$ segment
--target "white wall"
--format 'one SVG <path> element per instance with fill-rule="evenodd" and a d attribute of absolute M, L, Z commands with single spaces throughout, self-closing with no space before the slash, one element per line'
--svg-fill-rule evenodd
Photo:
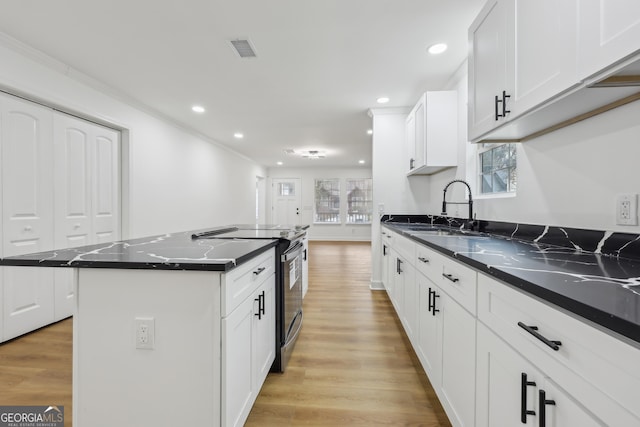
<path fill-rule="evenodd" d="M 233 223 L 255 221 L 255 176 L 266 176 L 266 171 L 260 165 L 211 141 L 183 129 L 178 125 L 135 106 L 83 75 L 54 60 L 4 37 L 0 37 L 0 88 L 12 93 L 17 93 L 62 109 L 93 118 L 102 123 L 125 129 L 125 159 L 129 164 L 123 175 L 128 182 L 123 190 L 125 211 L 122 218 L 129 229 L 124 231 L 124 236 L 134 237 Z"/>
<path fill-rule="evenodd" d="M 345 220 L 347 207 L 346 200 L 346 187 L 345 178 L 372 178 L 370 167 L 348 168 L 333 168 L 309 167 L 307 168 L 269 168 L 268 173 L 269 178 L 268 197 L 268 206 L 271 206 L 272 187 L 271 183 L 273 178 L 301 178 L 301 196 L 302 200 L 301 207 L 301 224 L 310 224 L 308 235 L 310 240 L 366 241 L 371 239 L 371 225 L 361 224 L 313 224 L 314 188 L 316 179 L 329 179 L 336 178 L 341 180 L 341 218 Z M 271 211 L 269 207 L 267 217 L 271 222 Z"/>

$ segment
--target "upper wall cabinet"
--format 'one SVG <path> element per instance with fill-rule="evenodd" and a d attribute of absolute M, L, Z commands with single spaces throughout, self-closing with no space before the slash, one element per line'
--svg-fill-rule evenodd
<path fill-rule="evenodd" d="M 636 52 L 640 49 L 640 0 L 580 0 L 580 26 L 579 30 L 580 44 L 579 61 L 578 66 L 581 73 L 580 77 L 587 78 L 610 65 L 615 63 Z"/>
<path fill-rule="evenodd" d="M 593 76 L 606 77 L 603 70 L 640 50 L 640 2 L 632 0 L 569 0 L 561 2 L 550 0 L 531 1 L 521 0 L 489 0 L 469 30 L 469 139 L 474 142 L 506 141 L 521 142 L 576 121 L 578 116 L 588 117 L 594 110 L 637 92 L 637 88 L 588 89 L 589 85 L 595 81 Z"/>
<path fill-rule="evenodd" d="M 457 162 L 457 91 L 435 91 L 424 93 L 407 117 L 406 125 L 408 169 L 407 175 L 428 175 L 450 167 L 456 166 Z"/>
<path fill-rule="evenodd" d="M 578 34 L 576 18 L 578 10 L 578 0 L 559 2 L 552 0 L 541 0 L 534 2 L 522 0 L 491 0 L 470 27 L 469 36 L 470 49 L 469 66 L 470 89 L 469 96 L 469 133 L 471 140 L 530 110 L 537 105 L 553 96 L 579 84 L 576 67 L 578 43 Z"/>

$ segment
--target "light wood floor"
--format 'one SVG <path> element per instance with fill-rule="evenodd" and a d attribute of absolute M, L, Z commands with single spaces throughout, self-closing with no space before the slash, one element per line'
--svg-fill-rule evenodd
<path fill-rule="evenodd" d="M 391 303 L 384 291 L 371 291 L 369 287 L 371 272 L 369 243 L 311 242 L 309 274 L 310 284 L 303 308 L 304 315 L 303 328 L 285 374 L 269 374 L 247 422 L 247 426 L 286 426 L 309 425 L 338 426 L 451 426 L 398 321 Z"/>
<path fill-rule="evenodd" d="M 304 320 L 303 329 L 286 372 L 282 374 L 269 374 L 247 422 L 247 426 L 294 426 L 301 425 L 334 426 L 451 426 L 448 421 L 404 333 L 385 292 L 369 290 L 370 270 L 370 247 L 367 243 L 310 242 L 310 287 L 304 303 Z M 0 345 L 0 405 L 64 405 L 66 426 L 71 427 L 72 320 L 68 319 Z"/>

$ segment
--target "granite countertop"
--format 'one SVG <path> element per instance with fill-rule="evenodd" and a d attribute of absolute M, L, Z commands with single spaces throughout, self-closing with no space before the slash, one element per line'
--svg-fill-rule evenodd
<path fill-rule="evenodd" d="M 449 235 L 441 235 L 418 230 L 417 224 L 383 223 L 388 228 L 483 272 L 600 325 L 640 343 L 640 261 L 585 251 L 578 248 L 563 247 L 484 233 L 471 233 L 459 232 Z"/>
<path fill-rule="evenodd" d="M 257 255 L 277 245 L 277 240 L 225 239 L 191 239 L 192 234 L 203 230 L 175 233 L 101 244 L 9 257 L 0 260 L 0 265 L 57 267 L 102 268 L 135 269 L 181 270 L 227 271 L 253 258 Z"/>

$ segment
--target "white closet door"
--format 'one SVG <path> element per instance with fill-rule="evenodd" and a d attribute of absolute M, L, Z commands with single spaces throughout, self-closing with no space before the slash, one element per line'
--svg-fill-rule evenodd
<path fill-rule="evenodd" d="M 119 132 L 61 113 L 54 113 L 55 177 L 56 194 L 55 203 L 55 219 L 56 247 L 63 248 L 101 243 L 120 239 L 119 182 Z M 55 273 L 55 299 L 56 303 L 55 318 L 59 320 L 73 314 L 74 306 L 74 281 L 73 271 L 68 269 L 58 269 Z"/>
<path fill-rule="evenodd" d="M 120 133 L 114 130 L 95 125 L 94 132 L 95 149 L 93 157 L 94 169 L 92 206 L 93 210 L 94 243 L 102 243 L 121 239 L 120 228 L 120 196 L 119 163 L 119 141 Z"/>
<path fill-rule="evenodd" d="M 2 199 L 3 257 L 53 249 L 53 177 L 52 110 L 17 98 L 0 94 L 2 163 Z M 2 267 L 3 340 L 7 340 L 53 321 L 53 268 Z"/>

